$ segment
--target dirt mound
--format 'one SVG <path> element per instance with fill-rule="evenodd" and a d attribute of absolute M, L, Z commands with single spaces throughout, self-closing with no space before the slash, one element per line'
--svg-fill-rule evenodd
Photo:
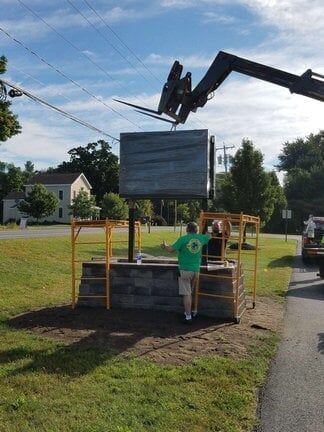
<path fill-rule="evenodd" d="M 215 353 L 221 355 L 245 358 L 250 347 L 255 344 L 260 335 L 279 330 L 282 320 L 283 306 L 272 299 L 257 299 L 256 309 L 248 308 L 242 318 L 239 325 L 232 322 L 217 321 L 212 318 L 198 317 L 191 326 L 182 324 L 177 314 L 158 311 L 114 309 L 110 310 L 86 308 L 78 308 L 74 311 L 67 305 L 37 310 L 17 316 L 9 320 L 10 326 L 31 331 L 44 337 L 58 340 L 68 346 L 75 346 L 86 349 L 90 347 L 102 348 L 111 350 L 114 355 L 126 357 L 130 356 L 145 357 L 158 363 L 180 364 L 188 362 L 197 356 Z"/>

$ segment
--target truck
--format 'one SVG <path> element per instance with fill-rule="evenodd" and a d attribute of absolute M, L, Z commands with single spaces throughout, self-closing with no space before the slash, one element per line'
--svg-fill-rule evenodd
<path fill-rule="evenodd" d="M 302 259 L 304 263 L 315 262 L 319 267 L 319 271 L 318 276 L 324 279 L 324 217 L 317 217 L 311 215 L 308 220 L 304 222 L 305 227 L 302 234 Z"/>

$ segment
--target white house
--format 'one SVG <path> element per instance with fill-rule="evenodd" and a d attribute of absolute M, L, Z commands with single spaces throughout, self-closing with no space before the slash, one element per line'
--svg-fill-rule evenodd
<path fill-rule="evenodd" d="M 71 216 L 69 207 L 72 203 L 72 201 L 77 195 L 82 188 L 90 194 L 92 187 L 83 173 L 37 173 L 25 186 L 25 192 L 18 192 L 14 191 L 9 193 L 3 200 L 3 224 L 10 219 L 17 220 L 24 216 L 18 211 L 17 204 L 24 199 L 36 184 L 43 184 L 47 190 L 55 194 L 59 200 L 58 206 L 52 215 L 40 220 L 43 221 L 45 220 L 50 222 L 69 223 L 71 219 Z"/>

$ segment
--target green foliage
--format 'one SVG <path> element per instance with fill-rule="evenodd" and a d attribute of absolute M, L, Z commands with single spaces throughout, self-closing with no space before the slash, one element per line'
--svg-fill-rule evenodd
<path fill-rule="evenodd" d="M 17 119 L 17 116 L 12 113 L 10 109 L 11 102 L 7 101 L 0 101 L 0 143 L 5 141 L 9 138 L 20 133 L 21 131 L 21 127 Z M 6 68 L 7 60 L 4 56 L 0 56 L 0 74 L 6 73 Z M 0 82 L 1 85 L 1 79 Z"/>
<path fill-rule="evenodd" d="M 177 216 L 178 221 L 182 221 L 186 223 L 190 221 L 191 220 L 190 215 L 189 205 L 185 203 L 183 204 L 178 204 L 177 209 Z"/>
<path fill-rule="evenodd" d="M 77 195 L 72 201 L 72 205 L 70 207 L 73 217 L 81 219 L 89 219 L 92 217 L 97 217 L 99 213 L 99 209 L 95 208 L 95 197 L 88 194 L 85 190 L 81 189 Z"/>
<path fill-rule="evenodd" d="M 224 206 L 228 211 L 237 213 L 242 212 L 246 214 L 256 215 L 260 217 L 263 222 L 267 222 L 270 218 L 274 210 L 275 198 L 275 191 L 271 183 L 271 178 L 265 171 L 262 165 L 263 161 L 263 155 L 259 150 L 255 150 L 253 143 L 249 140 L 243 139 L 241 148 L 237 152 L 233 160 L 229 175 L 225 176 L 221 191 L 221 199 Z"/>
<path fill-rule="evenodd" d="M 14 191 L 24 191 L 25 178 L 24 174 L 19 167 L 16 167 L 12 164 L 7 164 L 0 161 L 0 202 L 9 192 Z M 2 206 L 0 206 L 0 215 L 2 220 Z"/>
<path fill-rule="evenodd" d="M 323 164 L 324 156 L 324 147 L 323 132 L 316 134 L 311 134 L 307 137 L 305 139 L 299 138 L 292 142 L 285 142 L 281 154 L 278 155 L 279 162 L 278 166 L 279 170 L 288 172 L 293 169 L 309 170 L 315 166 L 320 166 Z"/>
<path fill-rule="evenodd" d="M 26 185 L 34 174 L 35 174 L 34 165 L 31 161 L 26 161 L 25 165 L 24 166 L 24 174 Z"/>
<path fill-rule="evenodd" d="M 68 306 L 58 306 L 70 303 L 71 289 L 70 285 L 71 275 L 70 260 L 71 248 L 69 236 L 53 238 L 8 240 L 0 242 L 0 330 L 1 342 L 0 387 L 1 401 L 0 405 L 1 431 L 15 431 L 34 432 L 39 430 L 88 432 L 93 431 L 136 431 L 173 432 L 182 430 L 234 432 L 251 431 L 256 420 L 255 408 L 257 403 L 258 389 L 265 379 L 269 360 L 273 354 L 275 339 L 270 336 L 261 336 L 256 347 L 240 356 L 201 355 L 188 364 L 157 364 L 143 358 L 126 357 L 124 352 L 119 354 L 112 349 L 116 340 L 123 340 L 125 348 L 136 343 L 130 322 L 118 322 L 120 331 L 91 327 L 91 333 L 86 333 L 87 324 L 75 328 L 75 314 L 84 314 L 83 310 L 69 311 Z M 289 281 L 295 244 L 279 239 L 261 237 L 258 279 L 258 294 L 281 297 L 286 289 Z M 52 338 L 37 334 L 37 324 L 44 326 L 38 315 L 43 307 L 48 307 L 47 311 L 53 318 L 51 325 L 58 325 L 54 318 L 60 309 L 66 318 L 62 331 L 73 336 L 72 343 L 66 344 Z M 143 250 L 158 256 L 160 252 L 161 232 L 150 234 L 143 233 Z M 36 333 L 15 327 L 15 318 L 8 324 L 10 318 L 30 311 L 30 325 L 36 327 Z M 85 252 L 81 251 L 80 259 L 89 259 L 89 250 L 94 254 L 102 251 L 102 245 L 91 244 Z M 179 235 L 172 230 L 162 233 L 167 242 L 172 243 Z M 123 254 L 127 245 L 116 242 L 116 255 Z M 103 235 L 86 234 L 88 241 L 102 241 Z M 76 340 L 76 330 L 84 330 L 86 334 Z M 125 240 L 121 233 L 116 233 L 116 240 Z M 184 330 L 184 337 L 190 337 L 190 330 Z M 106 345 L 98 344 L 106 337 Z M 230 346 L 231 340 L 226 338 L 225 343 Z M 264 335 L 271 333 L 263 331 Z"/>
<path fill-rule="evenodd" d="M 302 222 L 307 218 L 310 213 L 316 215 L 320 216 L 324 215 L 324 184 L 324 137 L 323 131 L 317 134 L 312 134 L 304 139 L 299 138 L 292 142 L 285 142 L 282 152 L 279 156 L 279 168 L 287 172 L 285 177 L 284 188 L 288 202 L 288 206 L 292 211 L 293 219 L 290 223 L 290 227 L 294 230 L 301 230 Z"/>
<path fill-rule="evenodd" d="M 194 221 L 198 220 L 202 208 L 202 204 L 200 200 L 191 200 L 187 202 L 189 214 L 189 221 Z"/>
<path fill-rule="evenodd" d="M 118 192 L 119 172 L 118 157 L 112 153 L 110 145 L 105 140 L 100 140 L 96 142 L 87 144 L 85 147 L 80 146 L 72 149 L 68 152 L 70 156 L 70 160 L 66 162 L 62 162 L 56 169 L 52 171 L 65 173 L 74 172 L 83 172 L 91 184 L 93 193 L 99 203 L 106 192 Z"/>
<path fill-rule="evenodd" d="M 153 214 L 153 205 L 150 199 L 144 199 L 142 200 L 137 200 L 136 203 L 135 217 L 138 218 L 145 216 L 152 216 Z"/>
<path fill-rule="evenodd" d="M 55 210 L 59 202 L 58 198 L 56 197 L 54 193 L 47 191 L 44 185 L 40 184 L 36 184 L 25 199 L 25 200 L 18 204 L 18 209 L 23 213 L 38 220 L 44 217 L 50 216 Z"/>
<path fill-rule="evenodd" d="M 267 173 L 270 179 L 270 183 L 272 191 L 272 195 L 274 198 L 274 209 L 269 221 L 265 224 L 264 231 L 273 232 L 271 233 L 278 232 L 283 232 L 285 228 L 282 218 L 282 210 L 287 207 L 287 200 L 282 187 L 280 184 L 276 174 L 273 170 L 272 172 Z"/>
<path fill-rule="evenodd" d="M 119 197 L 119 195 L 112 192 L 105 194 L 101 203 L 102 212 L 101 210 L 102 217 L 110 219 L 125 220 L 128 216 L 128 208 L 127 204 L 125 200 Z"/>

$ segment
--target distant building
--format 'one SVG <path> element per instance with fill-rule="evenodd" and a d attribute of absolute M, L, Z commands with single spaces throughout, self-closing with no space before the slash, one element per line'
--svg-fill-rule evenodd
<path fill-rule="evenodd" d="M 46 220 L 50 222 L 69 223 L 71 219 L 71 211 L 69 207 L 72 203 L 72 201 L 83 188 L 90 195 L 92 187 L 83 173 L 39 173 L 32 177 L 28 184 L 25 185 L 25 192 L 11 191 L 3 200 L 3 224 L 9 220 L 18 220 L 24 216 L 18 209 L 17 206 L 28 194 L 36 184 L 43 184 L 49 192 L 51 192 L 55 194 L 59 200 L 59 203 L 54 213 L 50 216 L 40 220 L 41 222 Z M 31 217 L 29 220 L 33 220 Z"/>

